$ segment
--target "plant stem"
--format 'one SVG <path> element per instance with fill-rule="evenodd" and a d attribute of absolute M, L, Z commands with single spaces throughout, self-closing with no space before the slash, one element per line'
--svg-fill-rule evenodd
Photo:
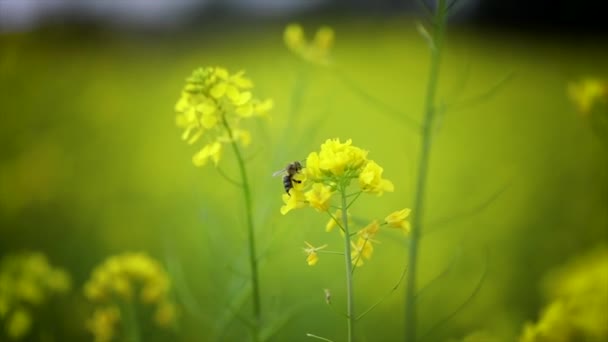
<path fill-rule="evenodd" d="M 222 114 L 222 121 L 228 133 L 229 138 L 238 163 L 241 179 L 241 184 L 243 191 L 245 205 L 247 228 L 248 237 L 249 257 L 251 272 L 252 294 L 254 323 L 252 326 L 252 337 L 253 341 L 258 341 L 261 319 L 261 310 L 260 295 L 258 275 L 258 270 L 255 240 L 255 235 L 252 210 L 251 192 L 246 171 L 244 160 L 237 144 L 233 137 L 232 131 L 225 117 Z"/>
<path fill-rule="evenodd" d="M 409 270 L 409 277 L 406 288 L 405 299 L 405 342 L 416 342 L 416 282 L 417 260 L 419 249 L 419 242 L 422 230 L 425 188 L 433 131 L 433 121 L 436 110 L 435 103 L 438 84 L 441 55 L 447 15 L 446 0 L 438 0 L 438 5 L 434 18 L 434 26 L 433 43 L 431 47 L 431 58 L 425 103 L 425 109 L 421 132 L 421 148 L 418 167 L 418 179 L 415 196 L 412 223 L 412 233 L 409 242 L 408 260 Z"/>
<path fill-rule="evenodd" d="M 129 342 L 141 342 L 139 327 L 135 305 L 132 301 L 127 301 L 123 306 L 123 308 L 126 312 L 126 319 L 128 327 L 127 340 Z"/>
<path fill-rule="evenodd" d="M 344 253 L 345 259 L 347 290 L 347 318 L 348 342 L 354 342 L 354 322 L 355 318 L 354 313 L 354 304 L 352 270 L 351 247 L 350 235 L 348 225 L 348 216 L 346 215 L 347 201 L 346 189 L 343 188 L 341 192 L 342 206 L 342 211 L 343 213 L 342 218 L 344 231 L 345 251 Z"/>

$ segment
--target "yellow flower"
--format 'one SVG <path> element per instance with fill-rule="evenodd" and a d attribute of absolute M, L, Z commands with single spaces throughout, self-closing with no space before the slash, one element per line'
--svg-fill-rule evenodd
<path fill-rule="evenodd" d="M 571 83 L 568 88 L 569 95 L 581 114 L 586 115 L 590 113 L 597 102 L 603 100 L 604 102 L 608 101 L 608 83 L 602 80 L 591 78 L 586 78 L 576 83 Z"/>
<path fill-rule="evenodd" d="M 170 326 L 176 321 L 177 315 L 177 311 L 176 307 L 174 303 L 167 301 L 163 301 L 165 302 L 160 303 L 157 308 L 154 317 L 155 322 L 160 326 L 165 328 Z"/>
<path fill-rule="evenodd" d="M 120 312 L 116 306 L 109 306 L 107 307 L 99 308 L 95 310 L 91 318 L 87 320 L 86 327 L 93 335 L 96 342 L 109 342 L 114 339 L 116 332 L 116 327 L 120 319 Z"/>
<path fill-rule="evenodd" d="M 222 147 L 221 143 L 217 141 L 209 144 L 203 147 L 198 153 L 193 156 L 193 163 L 197 166 L 204 166 L 210 158 L 212 160 L 215 166 L 217 166 L 219 162 L 220 156 L 221 158 Z"/>
<path fill-rule="evenodd" d="M 32 323 L 31 315 L 23 308 L 18 308 L 8 317 L 6 325 L 6 332 L 8 336 L 12 339 L 20 339 L 26 335 L 29 331 Z"/>
<path fill-rule="evenodd" d="M 284 204 L 281 208 L 280 211 L 282 215 L 287 214 L 291 210 L 304 207 L 306 203 L 304 193 L 296 187 L 290 188 L 289 194 L 283 194 L 282 197 Z"/>
<path fill-rule="evenodd" d="M 366 161 L 367 152 L 357 147 L 352 146 L 352 140 L 348 139 L 345 143 L 340 143 L 340 139 L 328 139 L 325 143 L 321 145 L 321 149 L 319 153 L 319 168 L 323 171 L 328 172 L 336 176 L 342 176 L 345 171 L 357 171 Z"/>
<path fill-rule="evenodd" d="M 314 266 L 318 261 L 318 255 L 317 251 L 318 251 L 327 247 L 327 245 L 323 245 L 319 247 L 315 247 L 309 243 L 305 241 L 305 243 L 307 246 L 304 250 L 307 255 L 307 257 L 306 261 L 309 266 Z"/>
<path fill-rule="evenodd" d="M 283 37 L 286 45 L 290 50 L 301 58 L 309 62 L 320 65 L 328 65 L 330 62 L 330 51 L 333 45 L 335 35 L 333 29 L 324 25 L 318 29 L 312 42 L 307 42 L 303 28 L 298 24 L 292 23 L 285 28 Z"/>
<path fill-rule="evenodd" d="M 383 194 L 383 192 L 393 192 L 394 188 L 393 184 L 388 180 L 382 178 L 383 168 L 381 167 L 373 161 L 369 161 L 365 166 L 359 175 L 359 184 L 362 190 L 366 192 L 375 193 L 379 195 Z"/>
<path fill-rule="evenodd" d="M 333 215 L 328 221 L 325 227 L 326 232 L 331 232 L 337 225 L 340 226 L 342 225 L 342 211 L 341 209 L 337 209 Z M 348 224 L 350 225 L 352 224 L 352 220 L 351 215 L 349 211 L 347 211 L 347 216 Z M 338 220 L 338 222 L 335 221 Z"/>
<path fill-rule="evenodd" d="M 320 183 L 314 183 L 311 190 L 307 191 L 304 195 L 306 200 L 309 204 L 312 207 L 319 211 L 328 211 L 330 204 L 330 200 L 333 193 L 330 188 Z"/>
<path fill-rule="evenodd" d="M 366 240 L 370 240 L 374 238 L 378 231 L 380 227 L 380 226 L 377 220 L 374 220 L 368 225 L 359 231 L 358 234 L 360 237 Z"/>
<path fill-rule="evenodd" d="M 351 241 L 352 250 L 351 253 L 351 260 L 355 266 L 361 266 L 364 264 L 363 259 L 370 259 L 372 255 L 373 251 L 372 241 L 361 237 L 359 237 L 356 243 Z"/>
<path fill-rule="evenodd" d="M 170 279 L 161 264 L 144 253 L 125 253 L 108 257 L 105 262 L 95 268 L 91 277 L 84 287 L 85 294 L 89 300 L 93 300 L 102 305 L 96 308 L 86 326 L 93 334 L 97 341 L 111 341 L 115 335 L 115 326 L 120 316 L 119 307 L 123 304 L 136 306 L 138 298 L 142 304 L 149 306 L 155 304 L 157 309 L 154 318 L 161 327 L 165 327 L 175 319 L 175 308 L 169 299 Z"/>
<path fill-rule="evenodd" d="M 405 233 L 409 233 L 411 229 L 411 223 L 405 219 L 411 214 L 411 209 L 406 208 L 401 210 L 394 212 L 390 214 L 385 218 L 385 222 L 390 226 L 396 228 L 402 229 Z"/>
<path fill-rule="evenodd" d="M 251 136 L 249 132 L 239 127 L 243 118 L 265 115 L 273 106 L 272 100 L 261 100 L 255 97 L 250 90 L 253 86 L 252 81 L 245 77 L 243 70 L 231 75 L 226 69 L 218 67 L 197 68 L 188 79 L 179 99 L 175 105 L 176 117 L 176 125 L 184 130 L 181 138 L 191 144 L 201 139 L 205 139 L 205 146 L 193 156 L 193 163 L 197 166 L 204 166 L 210 158 L 217 167 L 221 153 L 221 142 L 233 142 L 227 138 L 229 129 L 234 133 L 232 139 L 239 140 L 245 147 L 251 143 Z"/>

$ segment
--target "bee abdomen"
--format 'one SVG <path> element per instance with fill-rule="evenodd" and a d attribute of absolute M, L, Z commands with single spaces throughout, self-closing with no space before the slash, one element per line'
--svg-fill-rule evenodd
<path fill-rule="evenodd" d="M 285 191 L 289 194 L 289 190 L 293 187 L 292 180 L 290 175 L 287 175 L 283 177 L 283 183 Z"/>

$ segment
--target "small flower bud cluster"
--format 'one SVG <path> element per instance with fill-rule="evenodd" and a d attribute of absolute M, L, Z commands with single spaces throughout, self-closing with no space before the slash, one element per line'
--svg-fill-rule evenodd
<path fill-rule="evenodd" d="M 169 327 L 176 320 L 176 309 L 174 304 L 169 298 L 170 280 L 167 274 L 158 262 L 143 253 L 125 253 L 117 256 L 111 256 L 93 270 L 92 275 L 85 285 L 84 290 L 86 298 L 99 305 L 87 323 L 87 327 L 93 334 L 97 341 L 110 341 L 116 334 L 116 326 L 121 316 L 120 303 L 126 303 L 133 306 L 138 298 L 143 305 L 155 305 L 155 314 L 154 318 L 157 324 L 162 327 Z"/>
<path fill-rule="evenodd" d="M 240 128 L 240 120 L 265 115 L 273 106 L 272 100 L 261 101 L 255 98 L 250 90 L 253 86 L 252 81 L 245 77 L 243 70 L 231 75 L 226 69 L 218 67 L 197 68 L 188 79 L 180 98 L 175 106 L 177 127 L 184 129 L 182 139 L 192 144 L 201 139 L 205 139 L 205 144 L 193 157 L 193 163 L 197 166 L 205 166 L 210 159 L 217 166 L 221 157 L 223 143 L 238 141 L 245 147 L 251 143 L 250 131 Z"/>
<path fill-rule="evenodd" d="M 44 304 L 51 296 L 58 294 L 66 294 L 71 288 L 71 281 L 67 272 L 59 268 L 52 267 L 44 254 L 36 252 L 29 252 L 20 254 L 5 256 L 0 263 L 0 322 L 3 322 L 8 337 L 15 340 L 23 338 L 30 330 L 33 323 L 31 308 Z"/>
<path fill-rule="evenodd" d="M 323 26 L 318 29 L 311 43 L 307 41 L 302 26 L 295 23 L 287 26 L 284 32 L 284 42 L 289 49 L 298 56 L 308 62 L 320 65 L 326 65 L 330 64 L 330 51 L 334 42 L 334 32 L 331 27 Z"/>

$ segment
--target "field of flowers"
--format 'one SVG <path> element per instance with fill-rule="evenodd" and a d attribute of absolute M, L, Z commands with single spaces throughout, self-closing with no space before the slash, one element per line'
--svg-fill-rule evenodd
<path fill-rule="evenodd" d="M 482 32 L 444 25 L 446 12 L 439 11 L 431 19 L 436 25 L 403 18 L 345 18 L 259 25 L 255 30 L 236 27 L 211 27 L 175 37 L 53 27 L 29 33 L 0 35 L 0 341 L 522 341 L 606 341 L 608 335 L 608 57 L 605 41 Z M 272 174 L 293 163 L 291 173 Z"/>

